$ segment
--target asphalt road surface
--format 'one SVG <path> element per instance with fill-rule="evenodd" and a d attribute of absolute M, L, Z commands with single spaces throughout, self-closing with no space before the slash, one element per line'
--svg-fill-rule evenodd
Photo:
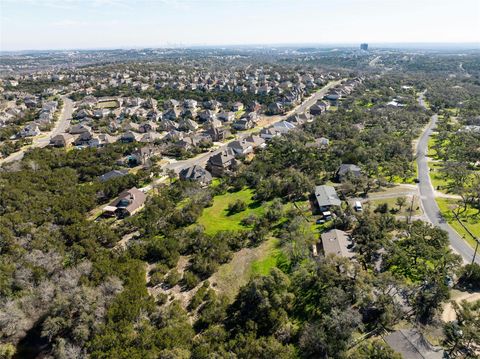
<path fill-rule="evenodd" d="M 32 144 L 21 150 L 12 154 L 4 159 L 0 160 L 0 164 L 8 163 L 16 161 L 22 159 L 27 149 L 34 148 L 42 148 L 47 146 L 50 142 L 51 138 L 66 131 L 69 126 L 73 110 L 73 101 L 66 96 L 61 96 L 64 103 L 63 108 L 58 120 L 55 124 L 53 129 L 47 133 L 43 133 L 37 137 L 33 139 Z"/>
<path fill-rule="evenodd" d="M 436 114 L 432 116 L 430 123 L 418 141 L 416 154 L 418 169 L 419 189 L 422 206 L 427 219 L 434 225 L 439 227 L 448 232 L 451 246 L 463 259 L 466 263 L 471 263 L 474 255 L 474 249 L 450 226 L 442 216 L 439 208 L 435 199 L 434 189 L 431 183 L 427 158 L 428 144 L 429 139 L 436 125 L 438 118 Z M 420 106 L 425 107 L 422 94 L 419 99 Z M 478 253 L 474 262 L 480 264 L 480 259 Z"/>
<path fill-rule="evenodd" d="M 269 127 L 274 123 L 283 121 L 292 115 L 304 113 L 305 111 L 319 100 L 323 98 L 331 88 L 336 86 L 341 83 L 344 79 L 335 81 L 329 83 L 304 101 L 298 106 L 287 114 L 278 117 L 277 121 L 260 127 L 256 127 L 255 130 L 259 130 L 264 127 Z M 228 143 L 224 143 L 213 151 L 205 153 L 189 159 L 178 161 L 173 161 L 163 167 L 166 169 L 173 170 L 178 173 L 183 169 L 196 165 L 205 165 L 209 158 L 214 155 L 221 152 L 227 148 Z M 252 133 L 248 132 L 249 133 L 239 133 L 233 141 L 237 140 L 241 140 L 249 136 Z"/>

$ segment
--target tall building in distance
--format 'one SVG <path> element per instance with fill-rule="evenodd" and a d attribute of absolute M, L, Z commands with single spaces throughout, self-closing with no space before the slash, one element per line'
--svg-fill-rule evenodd
<path fill-rule="evenodd" d="M 360 49 L 366 51 L 368 51 L 368 45 L 367 43 L 363 43 L 360 45 Z"/>

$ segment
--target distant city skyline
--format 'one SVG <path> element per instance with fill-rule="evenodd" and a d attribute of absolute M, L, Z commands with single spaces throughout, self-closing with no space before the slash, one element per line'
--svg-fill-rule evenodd
<path fill-rule="evenodd" d="M 353 45 L 387 43 L 461 43 L 480 44 L 480 3 L 476 0 L 363 0 L 339 0 L 333 1 L 311 0 L 83 0 L 0 0 L 0 51 L 28 50 L 137 48 L 148 47 L 300 44 L 349 44 Z"/>

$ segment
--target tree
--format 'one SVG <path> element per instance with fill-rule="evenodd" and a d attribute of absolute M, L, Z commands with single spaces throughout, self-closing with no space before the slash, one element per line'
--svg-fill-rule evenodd
<path fill-rule="evenodd" d="M 320 320 L 316 322 L 306 324 L 300 336 L 299 344 L 301 355 L 306 358 L 319 358 L 342 357 L 348 346 L 348 343 L 354 330 L 358 329 L 361 324 L 361 319 L 359 313 L 350 308 L 344 311 L 334 310 L 331 315 L 327 315 Z"/>
<path fill-rule="evenodd" d="M 288 322 L 288 317 L 287 313 L 291 310 L 294 298 L 292 294 L 288 292 L 290 282 L 287 276 L 277 269 L 273 269 L 270 275 L 254 278 L 245 286 L 241 288 L 235 300 L 228 309 L 227 329 L 228 328 L 236 332 L 240 332 L 246 330 L 252 330 L 256 331 L 258 335 L 266 336 L 275 333 L 280 327 Z"/>
<path fill-rule="evenodd" d="M 360 344 L 352 354 L 347 357 L 350 359 L 402 359 L 402 356 L 398 353 L 394 352 L 386 343 L 381 340 L 376 340 L 372 341 L 365 341 Z"/>
<path fill-rule="evenodd" d="M 474 357 L 476 349 L 480 344 L 480 331 L 478 330 L 480 327 L 480 299 L 479 301 L 468 303 L 470 302 L 463 301 L 459 304 L 453 301 L 452 300 L 452 305 L 455 311 L 457 319 L 455 322 L 449 322 L 444 325 L 445 340 L 444 343 L 447 348 L 449 354 L 453 357 Z"/>
<path fill-rule="evenodd" d="M 361 216 L 359 217 L 357 225 L 351 234 L 355 244 L 355 249 L 360 255 L 360 259 L 364 267 L 364 268 L 371 267 L 376 259 L 378 251 L 384 244 L 388 237 L 387 233 L 380 225 L 379 216 L 372 215 L 366 212 Z"/>
<path fill-rule="evenodd" d="M 396 200 L 396 204 L 398 207 L 398 211 L 401 212 L 402 208 L 406 205 L 407 201 L 406 197 L 398 197 Z"/>
<path fill-rule="evenodd" d="M 469 264 L 463 267 L 461 271 L 459 281 L 459 285 L 470 290 L 472 289 L 475 290 L 480 288 L 480 265 L 473 263 L 474 264 Z"/>

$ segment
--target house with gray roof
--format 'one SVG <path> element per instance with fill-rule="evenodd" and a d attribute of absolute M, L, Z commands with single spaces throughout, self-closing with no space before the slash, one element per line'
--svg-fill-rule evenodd
<path fill-rule="evenodd" d="M 315 195 L 316 201 L 320 211 L 328 211 L 332 207 L 341 207 L 341 201 L 337 194 L 337 193 L 334 187 L 325 185 L 315 187 Z"/>
<path fill-rule="evenodd" d="M 429 343 L 419 331 L 415 329 L 401 329 L 391 333 L 384 338 L 385 342 L 396 352 L 402 355 L 403 358 L 412 359 L 440 359 L 444 358 L 444 350 Z"/>
<path fill-rule="evenodd" d="M 189 180 L 198 182 L 203 185 L 207 185 L 211 183 L 212 179 L 212 176 L 210 172 L 201 167 L 197 165 L 195 165 L 190 167 L 182 169 L 179 174 L 180 179 L 185 180 Z"/>

